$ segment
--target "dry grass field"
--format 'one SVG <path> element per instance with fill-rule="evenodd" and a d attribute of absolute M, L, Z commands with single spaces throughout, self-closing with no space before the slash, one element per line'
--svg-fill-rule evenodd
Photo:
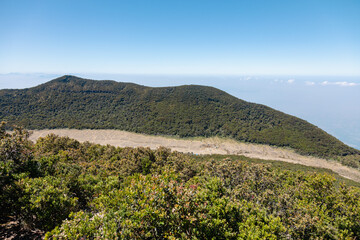
<path fill-rule="evenodd" d="M 175 151 L 186 153 L 201 154 L 219 154 L 242 155 L 253 158 L 257 158 L 267 160 L 276 160 L 300 164 L 308 166 L 330 169 L 342 176 L 351 179 L 360 183 L 360 171 L 344 166 L 337 162 L 313 157 L 309 157 L 300 155 L 291 150 L 282 148 L 256 144 L 243 143 L 228 139 L 214 138 L 179 139 L 161 136 L 153 136 L 117 130 L 87 130 L 65 129 L 53 129 L 51 130 L 33 130 L 30 139 L 35 142 L 39 137 L 43 137 L 51 133 L 61 136 L 67 136 L 81 142 L 88 141 L 93 143 L 105 145 L 107 144 L 120 147 L 147 147 L 154 149 L 163 146 Z"/>

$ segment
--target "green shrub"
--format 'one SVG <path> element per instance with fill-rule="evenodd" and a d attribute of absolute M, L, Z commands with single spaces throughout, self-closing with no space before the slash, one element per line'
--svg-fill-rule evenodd
<path fill-rule="evenodd" d="M 28 140 L 29 134 L 28 132 L 19 127 L 15 127 L 13 132 L 9 133 L 5 131 L 5 122 L 1 122 L 0 125 L 0 210 L 0 220 L 1 220 L 10 215 L 16 215 L 19 211 L 19 206 L 18 199 L 20 195 L 20 190 L 15 183 L 17 180 L 27 176 L 34 176 L 37 174 L 36 167 L 36 162 L 33 161 L 33 156 L 31 142 Z"/>
<path fill-rule="evenodd" d="M 356 239 L 360 234 L 360 189 L 339 184 L 330 174 L 312 173 L 319 170 L 312 168 L 310 172 L 298 171 L 299 165 L 286 166 L 292 171 L 282 169 L 285 164 L 260 164 L 245 157 L 208 156 L 196 157 L 192 155 L 173 152 L 165 148 L 154 150 L 147 148 L 120 148 L 78 142 L 56 136 L 44 137 L 41 144 L 33 145 L 27 141 L 27 133 L 21 130 L 8 134 L 0 128 L 2 153 L 0 162 L 1 184 L 0 204 L 2 217 L 13 216 L 29 228 L 49 231 L 45 237 L 49 239 L 166 239 L 342 239 Z"/>
<path fill-rule="evenodd" d="M 161 175 L 146 176 L 138 175 L 128 178 L 124 183 L 124 188 L 99 196 L 94 202 L 95 212 L 90 213 L 82 212 L 73 215 L 71 219 L 64 221 L 62 225 L 47 234 L 47 238 L 54 239 L 68 238 L 73 239 L 77 238 L 138 239 L 147 239 L 151 238 L 160 239 L 176 239 L 180 238 L 187 239 L 235 239 L 241 236 L 267 239 L 281 236 L 285 229 L 282 225 L 279 218 L 267 214 L 265 210 L 261 210 L 251 203 L 234 199 L 224 196 L 225 189 L 219 179 L 212 179 L 203 186 L 195 184 L 184 184 L 180 182 L 178 177 L 170 172 L 166 172 Z"/>
<path fill-rule="evenodd" d="M 77 198 L 73 196 L 65 182 L 64 182 L 59 178 L 49 176 L 42 178 L 26 178 L 22 179 L 18 182 L 23 194 L 20 200 L 21 206 L 21 218 L 27 226 L 33 227 L 43 230 L 50 230 L 61 223 L 71 212 L 77 210 L 78 200 Z"/>

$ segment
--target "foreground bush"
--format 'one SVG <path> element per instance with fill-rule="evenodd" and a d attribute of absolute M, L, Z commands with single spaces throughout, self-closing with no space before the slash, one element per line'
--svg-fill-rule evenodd
<path fill-rule="evenodd" d="M 106 191 L 92 201 L 92 211 L 82 211 L 72 214 L 70 219 L 64 221 L 62 225 L 46 235 L 47 239 L 78 239 L 82 238 L 131 239 L 212 239 L 347 239 L 355 239 L 360 233 L 360 194 L 359 190 L 343 186 L 338 190 L 333 186 L 334 179 L 325 175 L 307 176 L 294 174 L 267 172 L 261 168 L 251 169 L 251 167 L 243 172 L 248 178 L 234 189 L 220 177 L 198 176 L 184 183 L 175 173 L 164 172 L 160 175 L 137 175 L 127 178 L 119 188 L 113 188 L 113 191 Z M 253 178 L 258 178 L 260 185 L 254 184 Z M 262 173 L 268 175 L 268 179 L 258 175 Z M 259 186 L 270 186 L 259 189 Z"/>
<path fill-rule="evenodd" d="M 20 190 L 16 184 L 17 180 L 23 177 L 30 176 L 35 174 L 35 163 L 33 160 L 33 156 L 31 143 L 28 139 L 29 133 L 21 128 L 16 127 L 12 133 L 5 132 L 5 122 L 1 122 L 0 125 L 0 193 L 0 221 L 10 215 L 15 215 L 19 213 L 19 204 L 18 199 L 21 195 Z"/>
<path fill-rule="evenodd" d="M 70 213 L 77 210 L 76 206 L 78 201 L 76 197 L 71 196 L 72 194 L 67 186 L 61 179 L 49 176 L 44 177 L 46 178 L 37 178 L 31 179 L 27 178 L 23 179 L 18 183 L 22 189 L 22 196 L 20 201 L 21 205 L 21 218 L 28 227 L 37 228 L 45 230 L 50 230 L 61 223 Z"/>
<path fill-rule="evenodd" d="M 27 133 L 20 129 L 11 134 L 1 131 L 1 193 L 2 221 L 7 216 L 12 216 L 28 228 L 48 231 L 45 238 L 52 239 L 357 239 L 360 235 L 360 189 L 340 184 L 330 175 L 295 171 L 287 171 L 264 164 L 250 164 L 245 161 L 226 159 L 212 160 L 211 157 L 197 158 L 165 149 L 151 150 L 147 148 L 118 148 L 78 142 L 74 140 L 51 135 L 42 139 L 34 145 L 27 140 Z"/>
<path fill-rule="evenodd" d="M 269 239 L 282 235 L 286 231 L 279 218 L 268 214 L 253 203 L 243 200 L 233 199 L 225 194 L 226 190 L 220 180 L 215 177 L 206 183 L 190 184 L 185 184 L 179 181 L 178 177 L 172 173 L 166 172 L 161 175 L 146 176 L 142 175 L 137 175 L 126 180 L 123 188 L 114 190 L 110 195 L 102 195 L 94 201 L 94 212 L 88 212 L 82 211 L 72 215 L 70 220 L 66 220 L 62 225 L 46 235 L 47 238 L 58 239 L 68 238 L 73 239 L 87 238 L 126 239 L 146 239 L 150 238 L 163 239 L 209 239 L 213 238 L 220 239 L 235 239 L 241 237 L 247 237 Z"/>

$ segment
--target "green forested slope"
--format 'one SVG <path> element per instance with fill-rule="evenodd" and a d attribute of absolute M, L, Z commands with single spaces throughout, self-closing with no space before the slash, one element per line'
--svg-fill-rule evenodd
<path fill-rule="evenodd" d="M 72 76 L 64 76 L 33 88 L 18 90 L 0 90 L 0 120 L 4 120 L 11 124 L 21 125 L 31 129 L 56 128 L 77 128 L 118 129 L 142 133 L 171 135 L 183 137 L 200 136 L 220 136 L 229 137 L 241 141 L 291 147 L 301 153 L 327 157 L 342 156 L 355 157 L 360 151 L 349 147 L 317 127 L 303 120 L 283 113 L 262 105 L 247 102 L 236 98 L 215 88 L 195 85 L 174 87 L 152 88 L 129 83 L 121 83 L 113 81 L 96 81 L 83 79 Z"/>
<path fill-rule="evenodd" d="M 237 159 L 223 157 L 201 156 L 201 159 L 192 155 L 177 153 L 164 148 L 153 150 L 146 148 L 118 148 L 79 142 L 68 138 L 51 135 L 39 139 L 35 145 L 27 140 L 28 132 L 16 128 L 11 134 L 4 131 L 4 125 L 0 124 L 0 236 L 6 239 L 42 239 L 45 234 L 45 239 L 355 239 L 360 236 L 360 189 L 341 183 L 328 174 L 313 173 L 313 169 L 301 171 L 290 171 L 274 165 L 251 163 L 255 161 L 244 157 Z M 7 226 L 18 223 L 20 229 L 27 229 L 29 236 L 22 235 L 20 231 L 10 232 Z"/>

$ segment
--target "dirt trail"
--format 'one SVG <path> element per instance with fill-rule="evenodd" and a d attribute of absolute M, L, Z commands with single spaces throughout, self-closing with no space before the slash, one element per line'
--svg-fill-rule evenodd
<path fill-rule="evenodd" d="M 282 161 L 310 166 L 330 169 L 342 176 L 351 179 L 360 183 L 360 171 L 344 166 L 337 162 L 324 160 L 319 158 L 302 156 L 291 150 L 264 145 L 244 143 L 237 142 L 232 140 L 217 138 L 209 138 L 189 140 L 139 134 L 117 130 L 86 130 L 64 129 L 54 129 L 52 130 L 33 130 L 30 139 L 35 142 L 39 137 L 43 137 L 51 133 L 61 136 L 67 136 L 82 142 L 87 141 L 104 145 L 108 144 L 120 147 L 147 147 L 154 149 L 163 146 L 179 152 L 199 154 L 222 154 L 243 155 L 247 157 L 256 158 L 267 160 L 275 160 Z"/>

